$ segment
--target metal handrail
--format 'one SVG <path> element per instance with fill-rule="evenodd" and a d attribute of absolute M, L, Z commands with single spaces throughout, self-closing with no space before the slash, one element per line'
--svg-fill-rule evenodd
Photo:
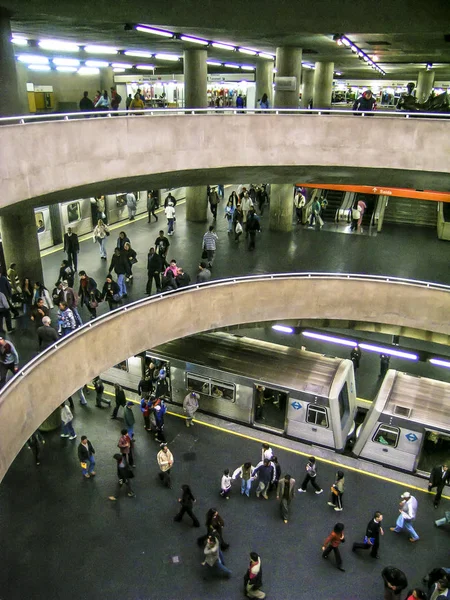
<path fill-rule="evenodd" d="M 380 116 L 394 118 L 424 117 L 450 119 L 450 113 L 427 113 L 415 112 L 411 113 L 399 111 L 378 111 L 354 113 L 353 109 L 313 109 L 276 108 L 262 109 L 247 108 L 245 109 L 207 107 L 209 108 L 169 108 L 147 109 L 124 109 L 101 111 L 81 111 L 69 113 L 50 113 L 35 115 L 22 115 L 0 118 L 0 125 L 15 124 L 26 124 L 30 122 L 54 120 L 68 121 L 87 118 L 122 117 L 131 118 L 137 115 L 142 115 L 148 117 L 177 115 L 175 116 L 216 115 L 255 115 L 259 116 L 264 115 L 301 115 L 334 116 L 338 115 L 351 116 L 355 114 L 359 116 Z"/>
<path fill-rule="evenodd" d="M 143 298 L 115 309 L 90 321 L 55 343 L 32 359 L 13 377 L 7 383 L 0 392 L 0 399 L 2 394 L 17 378 L 25 376 L 30 369 L 38 365 L 46 356 L 60 347 L 70 342 L 73 337 L 81 335 L 85 330 L 115 317 L 120 313 L 135 309 L 145 304 L 152 304 L 174 294 L 182 294 L 196 290 L 210 287 L 223 286 L 245 283 L 251 281 L 267 281 L 281 279 L 316 279 L 376 281 L 399 285 L 406 285 L 442 291 L 450 292 L 450 285 L 441 284 L 432 282 L 380 275 L 333 273 L 311 272 L 301 273 L 284 273 L 252 275 L 228 278 L 193 284 L 177 290 L 173 290 L 155 295 L 150 298 Z"/>

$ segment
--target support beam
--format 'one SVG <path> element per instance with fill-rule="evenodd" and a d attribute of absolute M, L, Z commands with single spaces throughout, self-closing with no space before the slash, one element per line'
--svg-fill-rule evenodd
<path fill-rule="evenodd" d="M 332 89 L 334 69 L 334 62 L 315 62 L 314 81 L 313 104 L 314 108 L 331 108 Z"/>
<path fill-rule="evenodd" d="M 0 117 L 4 117 L 21 113 L 21 102 L 18 103 L 18 83 L 14 53 L 14 48 L 11 42 L 11 38 L 10 15 L 4 8 L 0 7 L 0 108 Z"/>
<path fill-rule="evenodd" d="M 190 49 L 184 51 L 184 82 L 185 108 L 207 108 L 207 50 L 201 49 Z"/>
<path fill-rule="evenodd" d="M 314 70 L 302 68 L 302 84 L 301 89 L 302 95 L 300 107 L 305 109 L 309 107 L 311 99 L 313 101 L 314 89 Z M 314 101 L 312 104 L 314 105 Z"/>
<path fill-rule="evenodd" d="M 267 94 L 269 102 L 269 107 L 273 107 L 273 77 L 274 61 L 266 59 L 260 59 L 257 61 L 256 72 L 256 84 L 255 107 L 259 106 L 258 102 L 264 94 Z"/>
<path fill-rule="evenodd" d="M 193 186 L 191 187 L 186 187 L 186 220 L 194 222 L 206 222 L 207 220 L 208 201 L 207 196 L 207 186 Z"/>
<path fill-rule="evenodd" d="M 302 48 L 294 47 L 279 47 L 276 51 L 276 64 L 277 72 L 275 78 L 275 91 L 274 106 L 278 108 L 293 108 L 297 109 L 299 106 L 299 94 L 301 75 Z"/>
<path fill-rule="evenodd" d="M 417 101 L 420 103 L 426 102 L 430 95 L 434 85 L 435 77 L 435 71 L 431 70 L 424 70 L 419 72 L 418 79 L 416 94 Z"/>
<path fill-rule="evenodd" d="M 270 187 L 271 190 L 270 197 L 269 228 L 273 231 L 281 231 L 288 232 L 292 230 L 293 216 L 293 184 L 272 184 Z"/>

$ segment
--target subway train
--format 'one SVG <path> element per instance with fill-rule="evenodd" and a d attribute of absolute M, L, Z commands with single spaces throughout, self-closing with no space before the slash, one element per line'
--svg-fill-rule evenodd
<path fill-rule="evenodd" d="M 50 206 L 35 208 L 35 217 L 40 251 L 45 250 L 61 243 L 69 226 L 79 236 L 92 232 L 97 222 L 99 214 L 95 198 L 85 198 Z M 128 219 L 128 213 L 126 203 L 127 192 L 105 196 L 105 213 L 107 223 L 111 225 Z M 161 205 L 169 192 L 176 198 L 177 202 L 185 199 L 185 187 L 157 190 L 158 196 Z M 148 191 L 134 191 L 137 201 L 137 215 L 146 213 Z"/>
<path fill-rule="evenodd" d="M 445 411 L 450 401 L 450 384 L 389 370 L 375 399 L 360 426 L 354 429 L 358 408 L 353 367 L 351 361 L 221 332 L 197 335 L 166 343 L 139 356 L 133 357 L 101 374 L 105 382 L 121 384 L 126 389 L 137 392 L 138 384 L 150 362 L 165 368 L 167 375 L 167 400 L 180 405 L 189 390 L 200 394 L 199 410 L 290 438 L 348 453 L 360 459 L 378 463 L 407 472 L 428 473 L 434 465 L 447 461 L 450 453 L 450 419 Z"/>

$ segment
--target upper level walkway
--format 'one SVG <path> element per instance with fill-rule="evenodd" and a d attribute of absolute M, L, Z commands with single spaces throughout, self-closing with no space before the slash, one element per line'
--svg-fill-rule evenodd
<path fill-rule="evenodd" d="M 27 200 L 33 200 L 35 204 L 46 204 L 128 189 L 145 189 L 184 185 L 205 185 L 213 181 L 228 183 L 248 180 L 287 183 L 301 180 L 307 182 L 362 183 L 376 185 L 450 191 L 449 157 L 450 153 L 450 122 L 441 116 L 408 118 L 404 114 L 382 113 L 363 117 L 344 111 L 309 111 L 271 110 L 258 113 L 239 114 L 234 110 L 219 109 L 211 113 L 207 110 L 143 111 L 141 116 L 121 114 L 113 118 L 95 118 L 85 113 L 70 115 L 0 119 L 0 182 L 2 190 L 0 209 Z"/>

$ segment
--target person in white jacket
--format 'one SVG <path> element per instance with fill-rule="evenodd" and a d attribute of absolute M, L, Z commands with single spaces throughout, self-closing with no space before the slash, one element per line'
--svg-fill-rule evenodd
<path fill-rule="evenodd" d="M 165 209 L 165 213 L 168 223 L 168 235 L 173 235 L 174 224 L 175 214 L 175 208 L 172 202 L 171 203 L 170 201 Z"/>
<path fill-rule="evenodd" d="M 254 204 L 251 198 L 248 193 L 245 193 L 241 201 L 241 207 L 243 214 L 243 222 L 246 223 L 247 221 L 247 216 L 250 209 L 250 208 L 254 206 Z"/>
<path fill-rule="evenodd" d="M 401 532 L 403 528 L 407 530 L 410 535 L 409 541 L 414 543 L 420 539 L 413 526 L 417 514 L 418 500 L 409 492 L 405 492 L 401 495 L 401 499 L 399 511 L 399 516 L 397 519 L 395 527 L 391 527 L 390 530 L 397 533 Z"/>
<path fill-rule="evenodd" d="M 74 430 L 72 423 L 73 419 L 73 415 L 69 407 L 64 403 L 61 406 L 61 415 L 62 429 L 61 438 L 68 438 L 73 441 L 77 436 Z"/>

